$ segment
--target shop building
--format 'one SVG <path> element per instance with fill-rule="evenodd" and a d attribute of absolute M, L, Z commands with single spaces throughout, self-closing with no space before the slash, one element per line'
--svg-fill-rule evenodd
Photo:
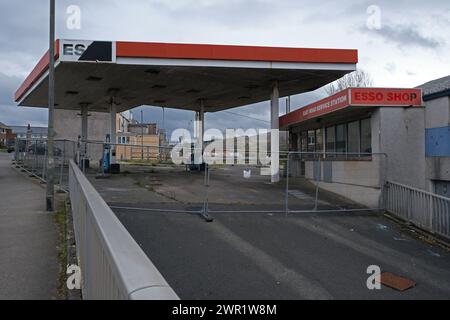
<path fill-rule="evenodd" d="M 450 75 L 443 78 L 431 81 L 420 86 L 423 91 L 423 98 L 425 105 L 426 147 L 426 184 L 427 190 L 443 196 L 450 197 Z"/>
<path fill-rule="evenodd" d="M 421 189 L 426 189 L 425 172 L 426 168 L 425 151 L 425 115 L 421 89 L 367 88 L 350 88 L 334 95 L 280 117 L 280 129 L 289 131 L 289 148 L 291 152 L 289 169 L 292 176 L 318 181 L 320 187 L 370 207 L 380 206 L 382 188 L 386 180 L 397 182 Z"/>

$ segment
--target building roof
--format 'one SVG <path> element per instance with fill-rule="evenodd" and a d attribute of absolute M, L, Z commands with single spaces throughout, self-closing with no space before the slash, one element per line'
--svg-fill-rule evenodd
<path fill-rule="evenodd" d="M 422 95 L 421 89 L 378 88 L 348 88 L 329 97 L 325 98 L 280 117 L 280 128 L 288 128 L 289 126 L 301 124 L 317 126 L 318 122 L 331 123 L 329 124 L 365 114 L 371 109 L 378 107 L 419 107 L 423 106 Z"/>
<path fill-rule="evenodd" d="M 28 130 L 28 127 L 26 126 L 10 126 L 11 129 L 13 133 L 18 134 L 26 134 Z M 32 126 L 31 128 L 32 134 L 47 135 L 48 131 L 48 128 L 46 127 L 34 127 Z"/>
<path fill-rule="evenodd" d="M 426 101 L 446 96 L 450 96 L 450 75 L 445 77 L 433 80 L 417 87 L 417 88 L 421 88 L 423 91 L 424 96 L 424 100 Z"/>
<path fill-rule="evenodd" d="M 74 40 L 57 40 L 55 53 L 56 59 L 55 72 L 57 83 L 55 92 L 56 108 L 79 110 L 81 104 L 88 104 L 90 111 L 108 112 L 113 98 L 119 112 L 145 105 L 149 105 L 198 111 L 203 100 L 206 112 L 213 112 L 269 100 L 273 84 L 278 81 L 280 97 L 311 91 L 321 87 L 355 70 L 358 59 L 358 50 L 295 48 L 192 44 L 151 43 Z M 48 70 L 49 56 L 47 52 L 16 92 L 15 99 L 19 106 L 40 107 L 47 107 Z"/>
<path fill-rule="evenodd" d="M 130 122 L 129 127 L 150 127 L 157 126 L 157 123 L 143 123 L 133 122 L 135 123 L 131 123 Z"/>

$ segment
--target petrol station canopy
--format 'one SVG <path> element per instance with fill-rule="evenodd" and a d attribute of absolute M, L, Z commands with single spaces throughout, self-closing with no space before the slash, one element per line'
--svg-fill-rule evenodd
<path fill-rule="evenodd" d="M 357 50 L 294 48 L 216 45 L 121 42 L 75 40 L 57 40 L 55 46 L 55 75 L 56 79 L 55 100 L 55 108 L 80 110 L 80 105 L 89 105 L 89 111 L 109 112 L 112 97 L 119 113 L 143 105 L 149 105 L 199 111 L 199 101 L 203 101 L 204 112 L 213 112 L 269 100 L 275 82 L 278 86 L 280 97 L 293 95 L 317 89 L 355 70 L 358 59 Z M 16 102 L 21 106 L 46 108 L 48 104 L 48 78 L 49 56 L 47 52 L 17 91 L 15 97 Z"/>

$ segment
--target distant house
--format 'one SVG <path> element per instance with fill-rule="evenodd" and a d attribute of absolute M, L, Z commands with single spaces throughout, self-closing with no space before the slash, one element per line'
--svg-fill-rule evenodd
<path fill-rule="evenodd" d="M 133 134 L 139 134 L 139 135 L 143 133 L 145 135 L 157 135 L 157 127 L 156 123 L 142 123 L 144 124 L 136 123 L 129 123 L 128 128 L 129 132 Z"/>
<path fill-rule="evenodd" d="M 11 128 L 0 122 L 0 147 L 6 147 L 11 140 L 12 142 L 15 138 L 15 136 L 13 133 Z"/>
<path fill-rule="evenodd" d="M 27 139 L 27 135 L 29 128 L 30 130 L 30 139 L 37 139 L 35 140 L 47 139 L 48 129 L 47 127 L 36 127 L 30 126 L 28 129 L 28 126 L 10 126 L 12 133 L 16 135 L 18 139 Z"/>
<path fill-rule="evenodd" d="M 159 158 L 164 159 L 169 156 L 165 153 L 166 149 L 160 147 L 166 147 L 166 142 L 165 131 L 158 128 L 156 123 L 143 123 L 141 124 L 136 121 L 129 115 L 119 113 L 117 116 L 117 121 L 116 125 L 117 129 L 117 143 L 119 144 L 116 148 L 116 158 L 122 161 L 127 160 L 136 160 L 140 159 L 155 160 Z"/>

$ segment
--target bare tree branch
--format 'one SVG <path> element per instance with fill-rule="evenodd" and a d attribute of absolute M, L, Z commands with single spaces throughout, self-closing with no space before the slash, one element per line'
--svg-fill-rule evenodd
<path fill-rule="evenodd" d="M 351 87 L 369 87 L 373 86 L 373 81 L 370 75 L 367 71 L 359 70 L 346 75 L 340 79 L 328 85 L 324 89 L 328 95 L 332 95 L 336 93 Z"/>

